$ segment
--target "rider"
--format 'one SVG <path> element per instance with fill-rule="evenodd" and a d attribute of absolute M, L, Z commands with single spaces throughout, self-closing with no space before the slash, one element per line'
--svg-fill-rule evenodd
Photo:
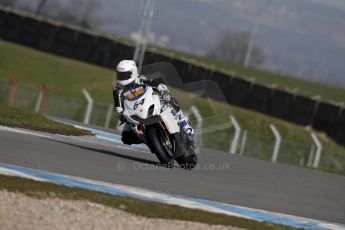
<path fill-rule="evenodd" d="M 174 109 L 179 119 L 179 123 L 181 128 L 185 131 L 188 136 L 192 138 L 194 134 L 194 130 L 187 122 L 179 105 L 174 97 L 172 97 L 167 87 L 163 82 L 162 78 L 148 79 L 143 75 L 139 75 L 135 62 L 131 60 L 123 60 L 119 62 L 116 69 L 117 79 L 116 85 L 113 89 L 113 95 L 115 107 L 115 112 L 119 118 L 120 122 L 126 122 L 126 121 L 123 115 L 124 108 L 123 107 L 124 96 L 123 95 L 124 91 L 131 88 L 135 85 L 147 85 L 151 87 L 156 91 L 159 92 L 163 100 L 167 101 Z M 140 140 L 131 129 L 130 125 L 126 123 L 122 133 L 122 139 L 123 143 L 128 145 L 135 144 L 139 144 Z"/>

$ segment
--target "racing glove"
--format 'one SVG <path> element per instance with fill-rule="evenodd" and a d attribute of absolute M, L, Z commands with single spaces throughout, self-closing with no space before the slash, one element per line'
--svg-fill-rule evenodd
<path fill-rule="evenodd" d="M 161 92 L 161 96 L 163 100 L 168 101 L 172 100 L 171 99 L 171 95 L 169 91 L 167 90 L 165 90 Z"/>
<path fill-rule="evenodd" d="M 119 123 L 125 123 L 127 121 L 123 114 L 123 109 L 120 113 L 120 109 L 116 108 L 115 111 L 114 111 L 117 116 L 119 121 L 121 122 Z"/>

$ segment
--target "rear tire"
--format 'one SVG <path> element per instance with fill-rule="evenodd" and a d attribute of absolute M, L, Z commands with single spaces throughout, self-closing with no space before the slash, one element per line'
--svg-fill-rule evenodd
<path fill-rule="evenodd" d="M 167 151 L 163 146 L 163 145 L 161 142 L 161 134 L 158 129 L 157 127 L 150 127 L 148 130 L 148 139 L 147 137 L 151 150 L 155 153 L 161 164 L 165 167 L 171 168 L 174 167 L 174 162 L 173 158 Z"/>

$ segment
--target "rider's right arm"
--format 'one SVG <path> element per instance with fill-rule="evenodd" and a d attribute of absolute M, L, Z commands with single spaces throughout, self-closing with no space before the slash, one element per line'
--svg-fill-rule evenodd
<path fill-rule="evenodd" d="M 121 114 L 122 114 L 123 110 L 123 106 L 122 93 L 123 90 L 115 86 L 113 89 L 113 97 L 114 101 L 115 111 L 118 116 Z"/>

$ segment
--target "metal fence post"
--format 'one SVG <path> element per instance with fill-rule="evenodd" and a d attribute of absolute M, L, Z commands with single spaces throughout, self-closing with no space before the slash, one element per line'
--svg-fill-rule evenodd
<path fill-rule="evenodd" d="M 202 131 L 202 121 L 203 119 L 199 111 L 195 105 L 191 106 L 191 111 L 192 113 L 195 117 L 197 121 L 195 132 L 195 136 L 196 140 L 195 139 L 196 145 L 196 146 L 201 147 L 203 146 Z"/>
<path fill-rule="evenodd" d="M 114 109 L 114 105 L 113 104 L 109 104 L 107 112 L 104 126 L 105 128 L 109 128 L 110 123 L 112 114 Z"/>
<path fill-rule="evenodd" d="M 48 90 L 47 86 L 44 84 L 42 84 L 41 87 L 42 94 L 42 98 L 39 109 L 39 113 L 43 113 L 45 112 L 46 104 L 47 100 Z"/>
<path fill-rule="evenodd" d="M 42 101 L 43 95 L 43 93 L 41 89 L 38 93 L 37 101 L 36 102 L 34 111 L 37 113 L 39 112 L 40 105 Z"/>
<path fill-rule="evenodd" d="M 277 128 L 272 124 L 270 124 L 270 128 L 272 131 L 276 139 L 271 161 L 274 163 L 277 161 L 279 154 L 280 147 L 281 143 L 281 136 Z"/>
<path fill-rule="evenodd" d="M 184 111 L 184 115 L 187 122 L 189 121 L 190 113 L 190 111 Z"/>
<path fill-rule="evenodd" d="M 35 110 L 33 110 L 37 113 L 43 113 L 45 109 L 45 106 L 47 94 L 48 90 L 46 86 L 43 84 L 42 86 L 41 84 L 41 88 L 38 94 L 37 101 L 36 100 Z"/>
<path fill-rule="evenodd" d="M 87 107 L 85 114 L 84 121 L 84 123 L 89 124 L 90 120 L 93 107 L 93 100 L 89 93 L 86 89 L 83 89 L 82 91 L 86 99 L 88 104 Z"/>
<path fill-rule="evenodd" d="M 241 142 L 240 151 L 240 155 L 243 155 L 247 139 L 247 130 L 244 130 Z"/>
<path fill-rule="evenodd" d="M 230 119 L 231 123 L 233 124 L 235 129 L 235 133 L 234 137 L 231 142 L 230 148 L 229 149 L 229 153 L 236 154 L 236 153 L 238 146 L 239 140 L 240 138 L 241 128 L 235 117 L 232 115 L 231 114 Z"/>
<path fill-rule="evenodd" d="M 310 133 L 312 139 L 316 146 L 316 154 L 314 160 L 313 166 L 314 168 L 318 168 L 319 166 L 320 161 L 323 147 L 322 144 L 319 139 L 316 135 L 316 134 L 312 132 L 311 135 Z"/>

